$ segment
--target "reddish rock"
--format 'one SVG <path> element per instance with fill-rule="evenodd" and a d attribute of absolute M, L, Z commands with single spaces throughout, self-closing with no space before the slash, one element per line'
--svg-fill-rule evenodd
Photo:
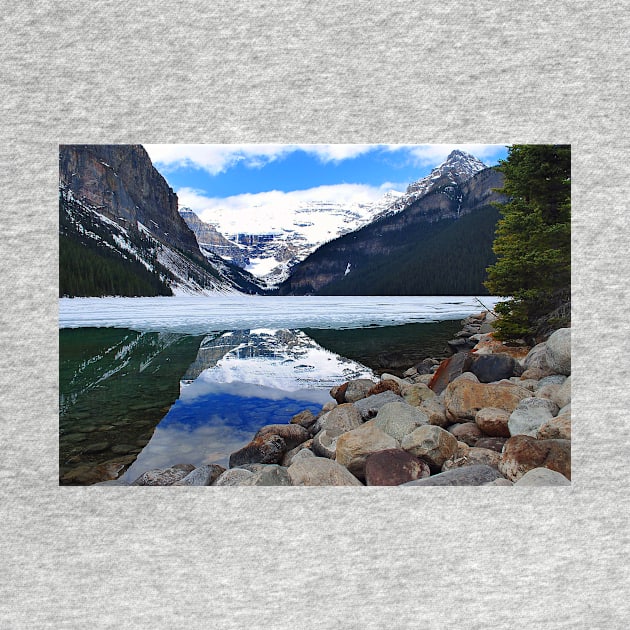
<path fill-rule="evenodd" d="M 564 475 L 567 479 L 571 480 L 571 441 L 562 439 L 556 439 L 538 440 L 530 436 L 522 435 L 516 435 L 506 442 L 499 464 L 499 470 L 504 476 L 513 481 L 517 481 L 529 470 L 542 467 L 554 470 Z"/>
<path fill-rule="evenodd" d="M 231 454 L 229 460 L 229 467 L 232 468 L 245 464 L 254 463 L 279 463 L 287 449 L 286 442 L 281 436 L 274 434 L 268 434 L 256 438 L 239 450 Z M 300 426 L 298 425 L 288 425 L 291 426 Z"/>
<path fill-rule="evenodd" d="M 333 399 L 339 404 L 345 403 L 346 401 L 345 395 L 349 384 L 350 383 L 346 382 L 339 386 L 334 387 L 330 390 L 330 394 Z"/>
<path fill-rule="evenodd" d="M 406 482 L 430 476 L 430 470 L 427 463 L 401 449 L 388 449 L 371 454 L 366 458 L 365 471 L 366 486 L 396 486 Z"/>
<path fill-rule="evenodd" d="M 481 437 L 477 442 L 475 446 L 477 448 L 492 449 L 500 454 L 508 438 L 504 437 Z"/>
<path fill-rule="evenodd" d="M 397 395 L 401 395 L 401 390 L 400 385 L 396 382 L 392 380 L 382 380 L 367 391 L 367 396 L 369 396 L 381 393 L 385 391 L 391 391 Z"/>
<path fill-rule="evenodd" d="M 310 410 L 305 410 L 292 417 L 290 424 L 296 424 L 305 428 L 308 429 L 316 422 L 316 418 Z"/>
<path fill-rule="evenodd" d="M 279 435 L 284 441 L 286 446 L 286 450 L 290 450 L 309 439 L 311 434 L 303 427 L 297 424 L 275 424 L 262 427 L 255 435 L 253 439 L 262 438 L 271 435 Z"/>
<path fill-rule="evenodd" d="M 491 407 L 487 407 L 479 410 L 475 416 L 475 422 L 482 432 L 488 436 L 495 437 L 502 437 L 509 438 L 510 436 L 508 425 L 510 415 L 506 410 Z"/>
<path fill-rule="evenodd" d="M 398 447 L 397 441 L 369 422 L 354 430 L 344 433 L 338 438 L 336 446 L 336 461 L 345 467 L 360 480 L 364 479 L 365 471 L 365 463 L 368 456 L 375 452 Z"/>
<path fill-rule="evenodd" d="M 483 448 L 472 447 L 461 457 L 457 457 L 457 454 L 452 458 L 446 461 L 442 467 L 442 472 L 449 470 L 466 466 L 479 465 L 486 465 L 498 469 L 500 458 L 500 454 L 494 450 Z"/>
<path fill-rule="evenodd" d="M 444 394 L 444 402 L 448 417 L 455 422 L 474 420 L 478 411 L 486 407 L 498 408 L 511 413 L 524 398 L 532 397 L 532 392 L 506 381 L 496 384 L 485 384 L 461 379 L 448 385 Z"/>
<path fill-rule="evenodd" d="M 468 370 L 472 364 L 473 359 L 469 352 L 460 352 L 441 362 L 428 385 L 436 394 L 440 394 L 455 378 Z"/>

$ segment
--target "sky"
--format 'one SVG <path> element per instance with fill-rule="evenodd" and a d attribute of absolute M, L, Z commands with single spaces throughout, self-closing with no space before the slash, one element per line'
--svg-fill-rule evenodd
<path fill-rule="evenodd" d="M 433 168 L 443 162 L 453 149 L 469 152 L 490 166 L 507 156 L 506 146 L 477 144 L 403 145 L 325 144 L 299 145 L 264 144 L 190 145 L 177 144 L 165 145 L 144 145 L 154 165 L 178 195 L 179 206 L 192 208 L 203 220 L 211 222 L 213 211 L 220 209 L 236 212 L 254 207 L 285 208 L 308 200 L 354 202 L 363 203 L 377 201 L 389 190 L 404 191 L 408 184 L 427 175 Z"/>

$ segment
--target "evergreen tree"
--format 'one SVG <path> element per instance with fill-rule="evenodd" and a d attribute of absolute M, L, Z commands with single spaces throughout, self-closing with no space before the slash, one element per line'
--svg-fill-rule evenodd
<path fill-rule="evenodd" d="M 509 300 L 496 306 L 501 317 L 497 324 L 500 337 L 504 339 L 523 337 L 530 339 L 544 334 L 553 328 L 568 324 L 570 315 L 570 222 L 571 206 L 570 191 L 571 151 L 569 145 L 513 145 L 509 150 L 507 159 L 500 162 L 498 168 L 505 176 L 504 186 L 500 191 L 508 197 L 507 203 L 497 204 L 503 216 L 498 224 L 493 248 L 498 261 L 488 269 L 487 287 L 492 294 L 510 296 Z"/>

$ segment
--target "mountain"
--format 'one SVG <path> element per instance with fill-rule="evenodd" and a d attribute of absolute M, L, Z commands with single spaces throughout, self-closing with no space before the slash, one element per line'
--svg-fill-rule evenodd
<path fill-rule="evenodd" d="M 455 151 L 426 177 L 410 185 L 405 194 L 397 200 L 372 223 L 356 231 L 323 245 L 301 263 L 293 268 L 291 275 L 280 287 L 280 294 L 385 295 L 467 295 L 484 293 L 485 270 L 494 260 L 492 245 L 498 212 L 491 204 L 503 199 L 494 189 L 502 187 L 502 175 L 466 153 Z"/>
<path fill-rule="evenodd" d="M 60 296 L 139 295 L 170 295 L 176 293 L 233 292 L 260 292 L 251 275 L 213 255 L 205 255 L 200 249 L 195 236 L 178 212 L 177 196 L 154 167 L 144 148 L 139 145 L 61 145 L 59 157 L 60 233 Z"/>
<path fill-rule="evenodd" d="M 279 208 L 273 205 L 252 207 L 248 212 L 233 213 L 227 210 L 217 209 L 213 211 L 212 225 L 203 222 L 190 210 L 182 211 L 182 215 L 196 235 L 203 249 L 222 256 L 249 271 L 265 286 L 274 288 L 289 276 L 291 268 L 304 259 L 320 245 L 369 223 L 388 209 L 402 193 L 391 191 L 376 203 L 355 203 L 314 200 L 299 202 L 289 208 Z M 227 242 L 215 239 L 214 231 L 224 236 Z"/>

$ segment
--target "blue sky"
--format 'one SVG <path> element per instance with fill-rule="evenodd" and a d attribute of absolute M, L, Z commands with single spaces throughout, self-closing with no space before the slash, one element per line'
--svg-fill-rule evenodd
<path fill-rule="evenodd" d="M 219 207 L 236 209 L 272 203 L 279 206 L 286 206 L 308 199 L 318 199 L 365 202 L 380 199 L 389 189 L 404 191 L 407 184 L 424 176 L 445 160 L 450 151 L 456 148 L 471 153 L 489 165 L 494 165 L 508 154 L 505 145 L 345 145 L 337 144 L 323 145 L 236 144 L 224 145 L 144 145 L 154 164 L 178 195 L 181 207 L 189 206 L 205 220 L 210 220 L 214 209 Z"/>

